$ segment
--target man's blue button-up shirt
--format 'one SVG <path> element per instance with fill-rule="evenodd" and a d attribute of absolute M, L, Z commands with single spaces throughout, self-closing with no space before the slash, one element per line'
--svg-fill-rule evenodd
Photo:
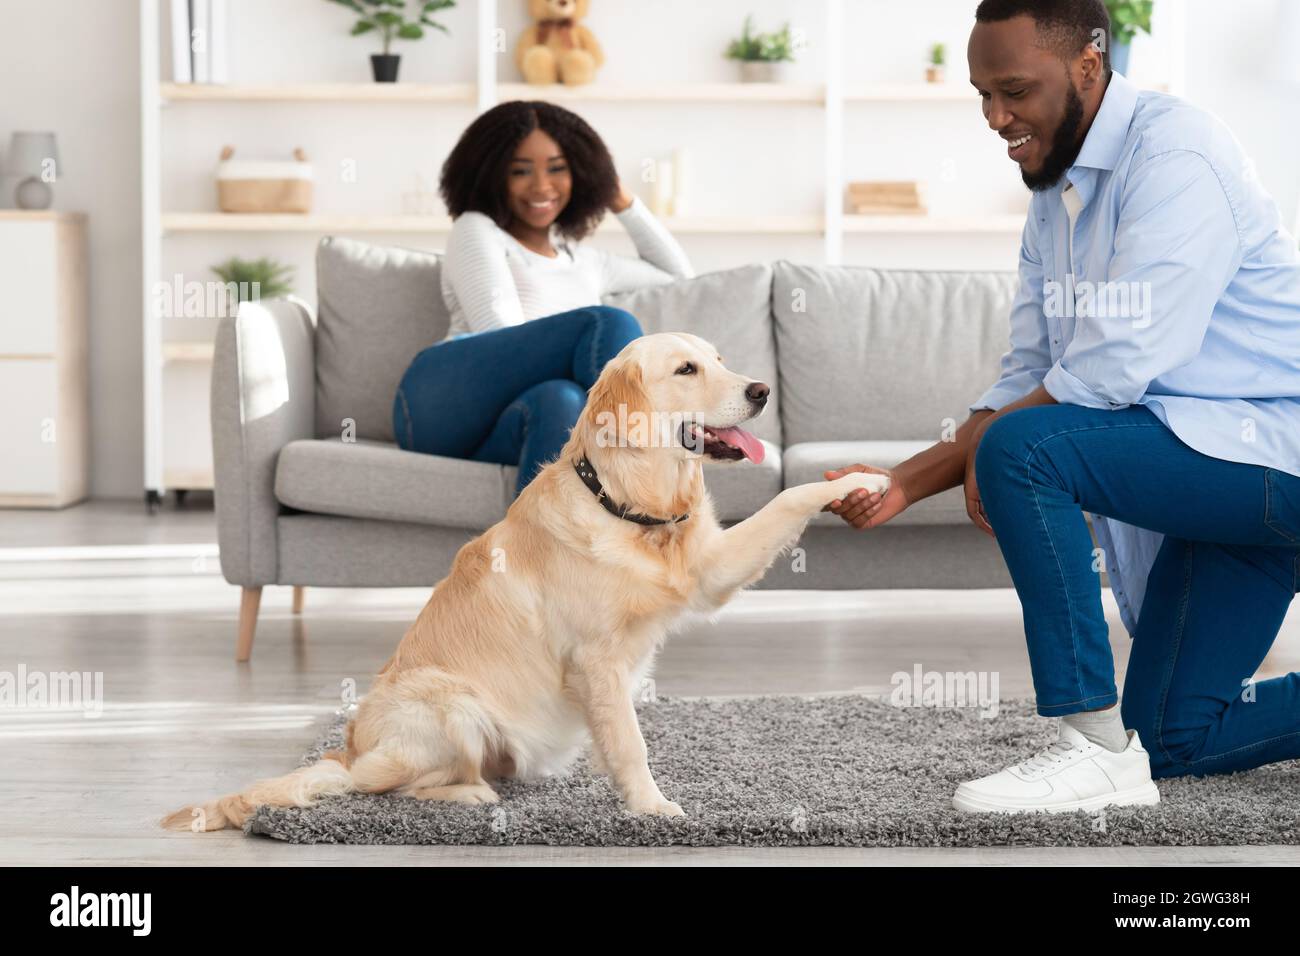
<path fill-rule="evenodd" d="M 1229 130 L 1219 120 L 1173 96 L 1141 90 L 1114 72 L 1074 165 L 1056 186 L 1034 194 L 1022 238 L 1019 289 L 1011 312 L 1011 348 L 1002 358 L 1000 378 L 970 409 L 998 409 L 1042 386 L 1059 402 L 1107 410 L 1145 403 L 1186 445 L 1215 458 L 1266 466 L 1300 476 L 1300 254 L 1274 203 L 1257 181 L 1252 164 Z M 1126 628 L 1134 632 L 1150 568 L 1163 537 L 1156 533 L 1096 516 L 1093 523 Z"/>

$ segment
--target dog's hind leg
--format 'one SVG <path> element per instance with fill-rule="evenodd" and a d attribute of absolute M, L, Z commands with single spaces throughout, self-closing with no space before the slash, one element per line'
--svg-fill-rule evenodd
<path fill-rule="evenodd" d="M 440 769 L 427 772 L 401 787 L 399 795 L 421 800 L 472 803 L 497 802 L 499 798 L 494 789 L 483 779 L 481 764 L 477 765 L 464 759 L 458 769 Z"/>
<path fill-rule="evenodd" d="M 402 787 L 422 776 L 422 769 L 413 767 L 392 754 L 381 750 L 372 750 L 358 757 L 353 763 L 350 769 L 354 788 L 359 792 L 370 793 L 382 793 Z"/>
<path fill-rule="evenodd" d="M 499 801 L 499 797 L 495 790 L 481 779 L 478 783 L 465 783 L 441 785 L 420 785 L 421 780 L 400 790 L 401 795 L 421 800 L 468 803 L 494 803 Z M 434 779 L 436 775 L 427 775 L 430 779 Z"/>
<path fill-rule="evenodd" d="M 434 750 L 437 767 L 430 769 L 404 784 L 399 794 L 421 800 L 472 803 L 498 802 L 498 795 L 484 778 L 485 764 L 495 765 L 499 760 L 487 758 L 501 749 L 490 744 L 498 742 L 488 717 L 479 703 L 467 695 L 456 695 L 440 708 L 436 722 L 440 737 L 439 744 Z"/>

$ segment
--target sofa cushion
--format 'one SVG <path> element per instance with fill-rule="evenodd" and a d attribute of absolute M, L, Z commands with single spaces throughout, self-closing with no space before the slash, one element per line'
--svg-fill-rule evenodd
<path fill-rule="evenodd" d="M 324 237 L 318 246 L 316 260 L 318 303 L 316 341 L 316 435 L 322 439 L 342 436 L 346 419 L 354 420 L 356 438 L 393 442 L 392 405 L 398 382 L 416 353 L 445 337 L 449 321 L 440 286 L 440 259 L 435 254 L 336 237 Z"/>
<path fill-rule="evenodd" d="M 394 444 L 362 440 L 347 442 L 336 439 L 292 441 L 281 450 L 276 467 L 275 496 L 282 504 L 304 512 L 434 525 L 481 531 L 500 520 L 513 500 L 518 468 L 405 451 Z M 740 521 L 758 510 L 781 491 L 782 472 L 780 448 L 767 442 L 764 463 L 705 463 L 706 485 L 714 501 L 717 517 L 723 521 Z"/>
<path fill-rule="evenodd" d="M 881 468 L 891 468 L 931 445 L 932 441 L 873 440 L 869 441 L 832 441 L 799 443 L 787 447 L 783 454 L 785 487 L 825 480 L 824 471 L 858 463 Z M 965 508 L 963 490 L 958 487 L 914 504 L 888 523 L 892 525 L 940 525 L 963 524 L 969 521 Z M 814 519 L 813 524 L 849 528 L 838 515 L 820 512 Z"/>
<path fill-rule="evenodd" d="M 780 366 L 784 444 L 862 439 L 939 440 L 948 422 L 961 423 L 968 415 L 968 408 L 999 376 L 999 358 L 1008 348 L 1009 312 L 1017 281 L 1014 273 L 909 271 L 848 267 L 802 266 L 780 261 L 774 268 L 772 304 Z"/>
<path fill-rule="evenodd" d="M 494 464 L 404 451 L 394 444 L 361 440 L 352 443 L 336 439 L 292 441 L 281 450 L 276 468 L 275 495 L 281 503 L 306 512 L 437 525 L 481 531 L 502 518 L 513 495 L 515 470 Z"/>
<path fill-rule="evenodd" d="M 635 314 L 645 333 L 680 331 L 693 333 L 715 344 L 728 369 L 768 384 L 772 390 L 766 410 L 748 429 L 761 439 L 781 445 L 781 399 L 777 371 L 777 353 L 771 318 L 772 269 L 768 264 L 750 265 L 706 274 L 690 279 L 607 296 L 605 302 Z"/>

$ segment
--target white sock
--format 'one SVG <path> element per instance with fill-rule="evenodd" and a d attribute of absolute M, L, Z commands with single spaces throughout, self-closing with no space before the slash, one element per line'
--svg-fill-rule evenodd
<path fill-rule="evenodd" d="M 1121 752 L 1128 748 L 1128 736 L 1123 724 L 1119 703 L 1103 710 L 1071 714 L 1061 718 L 1090 741 L 1112 752 Z"/>

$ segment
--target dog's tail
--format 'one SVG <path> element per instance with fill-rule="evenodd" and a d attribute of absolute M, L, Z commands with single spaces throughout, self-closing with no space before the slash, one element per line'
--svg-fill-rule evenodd
<path fill-rule="evenodd" d="M 187 806 L 162 819 L 162 826 L 170 830 L 200 832 L 241 827 L 257 806 L 310 807 L 321 797 L 349 793 L 357 789 L 351 770 L 332 754 L 328 754 L 325 759 L 286 775 L 257 782 L 239 793 L 228 795 L 198 806 Z"/>

